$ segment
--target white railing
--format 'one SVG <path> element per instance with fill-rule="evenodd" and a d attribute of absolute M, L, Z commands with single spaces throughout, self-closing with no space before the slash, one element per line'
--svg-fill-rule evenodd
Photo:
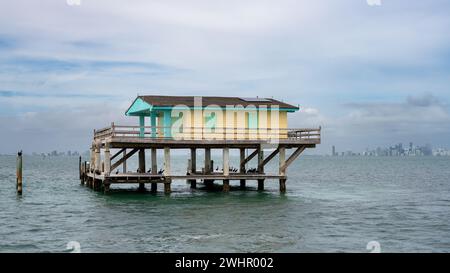
<path fill-rule="evenodd" d="M 127 137 L 144 138 L 167 139 L 186 139 L 205 140 L 212 139 L 249 140 L 276 139 L 303 140 L 316 140 L 320 143 L 321 135 L 321 127 L 317 128 L 248 128 L 218 127 L 209 128 L 201 127 L 181 127 L 176 130 L 172 127 L 158 126 L 143 126 L 121 125 L 115 125 L 113 122 L 110 127 L 106 127 L 98 130 L 94 130 L 94 139 L 98 140 L 110 137 Z"/>

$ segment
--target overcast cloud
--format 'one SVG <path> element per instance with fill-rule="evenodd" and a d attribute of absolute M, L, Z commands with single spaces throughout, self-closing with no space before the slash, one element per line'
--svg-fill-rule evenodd
<path fill-rule="evenodd" d="M 317 151 L 328 152 L 333 144 L 341 151 L 349 149 L 361 150 L 367 147 L 413 141 L 418 144 L 430 143 L 436 146 L 450 146 L 449 90 L 450 84 L 450 2 L 443 0 L 418 1 L 398 0 L 384 0 L 381 6 L 369 6 L 365 0 L 324 0 L 312 1 L 290 0 L 232 0 L 226 1 L 204 0 L 81 0 L 81 6 L 68 6 L 65 0 L 2 0 L 0 4 L 0 127 L 2 131 L 0 153 L 12 153 L 19 149 L 40 152 L 51 150 L 87 150 L 93 129 L 105 126 L 111 122 L 134 123 L 135 119 L 124 117 L 124 112 L 137 94 L 266 96 L 301 105 L 302 111 L 290 116 L 291 127 L 323 126 L 324 142 Z"/>

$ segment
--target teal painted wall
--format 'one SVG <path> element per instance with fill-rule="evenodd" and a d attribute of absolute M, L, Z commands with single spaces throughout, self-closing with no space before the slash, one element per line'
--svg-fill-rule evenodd
<path fill-rule="evenodd" d="M 164 110 L 163 113 L 163 119 L 164 133 L 164 137 L 171 137 L 171 129 L 172 123 L 171 114 L 171 110 Z"/>
<path fill-rule="evenodd" d="M 146 115 L 150 115 L 150 111 L 152 110 L 152 106 L 141 99 L 139 98 L 138 97 L 127 111 L 126 114 L 127 116 Z"/>
<path fill-rule="evenodd" d="M 144 129 L 145 123 L 145 116 L 139 116 L 140 129 L 140 133 L 139 135 L 140 137 L 144 137 L 145 135 L 145 127 Z"/>

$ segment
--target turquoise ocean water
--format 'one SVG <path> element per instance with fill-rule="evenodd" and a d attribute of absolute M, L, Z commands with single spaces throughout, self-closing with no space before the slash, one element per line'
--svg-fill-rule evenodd
<path fill-rule="evenodd" d="M 15 156 L 0 156 L 0 252 L 66 252 L 67 242 L 79 241 L 82 252 L 311 252 L 369 252 L 366 248 L 368 241 L 378 241 L 382 252 L 450 252 L 450 158 L 428 157 L 407 158 L 383 157 L 376 158 L 356 157 L 339 158 L 312 156 L 302 156 L 288 170 L 287 194 L 279 195 L 277 181 L 268 181 L 264 192 L 256 192 L 256 182 L 248 181 L 249 190 L 242 191 L 235 187 L 227 194 L 220 192 L 207 192 L 201 188 L 192 191 L 185 181 L 174 181 L 170 197 L 163 194 L 137 193 L 133 185 L 129 190 L 117 189 L 107 196 L 79 185 L 78 176 L 78 157 L 42 157 L 25 156 L 24 161 L 24 196 L 18 197 L 15 191 Z M 174 156 L 171 167 L 182 173 L 186 168 L 186 163 L 182 156 Z M 232 185 L 238 185 L 239 181 L 232 181 Z M 275 169 L 273 165 L 268 167 L 269 171 Z"/>

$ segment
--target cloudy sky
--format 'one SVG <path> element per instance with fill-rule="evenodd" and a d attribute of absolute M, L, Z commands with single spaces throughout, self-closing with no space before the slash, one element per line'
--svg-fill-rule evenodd
<path fill-rule="evenodd" d="M 326 154 L 334 143 L 339 151 L 351 149 L 358 151 L 373 147 L 412 141 L 419 144 L 450 147 L 450 13 L 450 2 L 446 0 L 381 0 L 381 5 L 368 5 L 367 0 L 226 0 L 80 0 L 81 5 L 68 5 L 78 0 L 0 0 L 0 153 L 12 153 L 20 148 L 30 152 L 43 152 L 51 150 L 87 150 L 93 129 L 103 127 L 111 122 L 134 123 L 135 119 L 124 117 L 124 112 L 137 94 L 260 96 L 272 97 L 300 105 L 303 109 L 290 117 L 290 127 L 324 126 L 323 144 L 316 151 Z"/>

